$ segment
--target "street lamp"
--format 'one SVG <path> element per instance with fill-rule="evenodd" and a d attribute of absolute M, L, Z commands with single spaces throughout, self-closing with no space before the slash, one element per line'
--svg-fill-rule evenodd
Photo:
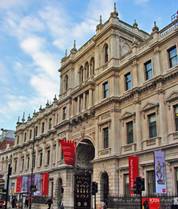
<path fill-rule="evenodd" d="M 9 193 L 9 179 L 12 172 L 12 168 L 10 163 L 9 162 L 8 169 L 7 177 L 6 190 L 5 189 L 6 193 L 5 204 L 5 209 L 7 209 L 7 205 Z"/>
<path fill-rule="evenodd" d="M 32 145 L 32 163 L 31 170 L 30 183 L 31 181 L 30 185 L 30 189 L 29 202 L 29 209 L 31 209 L 32 201 L 32 196 L 34 187 L 33 182 L 33 172 L 35 164 L 35 146 L 34 148 L 35 144 L 35 139 L 36 131 L 34 126 L 34 131 Z"/>

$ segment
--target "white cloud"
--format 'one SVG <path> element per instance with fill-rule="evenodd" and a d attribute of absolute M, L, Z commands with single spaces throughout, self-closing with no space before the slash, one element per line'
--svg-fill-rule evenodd
<path fill-rule="evenodd" d="M 0 0 L 0 9 L 8 9 L 12 7 L 21 5 L 25 2 L 22 0 Z"/>

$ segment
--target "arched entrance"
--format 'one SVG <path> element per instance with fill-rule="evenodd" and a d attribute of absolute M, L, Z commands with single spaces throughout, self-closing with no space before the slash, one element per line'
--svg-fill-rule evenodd
<path fill-rule="evenodd" d="M 107 206 L 108 201 L 109 187 L 109 178 L 107 172 L 103 172 L 101 175 L 100 183 L 101 193 L 101 201 L 105 203 Z"/>
<path fill-rule="evenodd" d="M 91 141 L 87 139 L 85 139 L 80 142 L 79 143 L 76 150 L 76 165 L 74 179 L 74 209 L 81 209 L 85 208 L 86 209 L 90 209 L 91 207 L 91 182 L 92 176 L 91 178 L 92 172 L 92 165 L 91 161 L 94 159 L 95 155 L 95 150 L 93 145 Z"/>

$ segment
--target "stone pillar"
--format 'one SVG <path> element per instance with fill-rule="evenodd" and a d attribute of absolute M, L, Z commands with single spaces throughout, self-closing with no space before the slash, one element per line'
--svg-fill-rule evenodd
<path fill-rule="evenodd" d="M 162 71 L 161 73 L 160 57 L 160 51 L 159 47 L 156 47 L 154 50 L 153 65 L 153 76 L 156 76 L 161 75 Z"/>
<path fill-rule="evenodd" d="M 89 89 L 89 103 L 88 107 L 91 108 L 93 104 L 93 93 L 92 89 Z"/>
<path fill-rule="evenodd" d="M 85 99 L 86 95 L 87 94 L 83 93 L 83 100 L 82 111 L 85 111 L 86 106 L 85 108 L 85 103 L 86 97 Z"/>
<path fill-rule="evenodd" d="M 80 97 L 78 95 L 77 100 L 77 109 L 76 113 L 79 114 L 79 107 Z"/>
<path fill-rule="evenodd" d="M 161 136 L 161 142 L 164 144 L 166 144 L 167 140 L 167 124 L 166 109 L 164 102 L 165 101 L 164 98 L 164 94 L 162 91 L 159 95 L 159 105 L 160 103 L 159 110 L 159 121 L 160 119 L 159 126 L 160 124 L 159 129 L 159 136 Z"/>
<path fill-rule="evenodd" d="M 138 64 L 136 60 L 134 60 L 132 64 L 132 73 L 133 71 L 132 76 L 133 78 L 132 81 L 133 79 L 132 84 L 133 87 L 137 87 L 138 85 L 138 80 L 139 82 L 138 75 Z"/>
<path fill-rule="evenodd" d="M 136 127 L 135 128 L 136 134 L 133 134 L 136 136 L 135 141 L 137 147 L 137 151 L 139 151 L 143 148 L 141 147 L 142 141 L 142 133 L 141 120 L 142 122 L 141 117 L 140 107 L 140 103 L 139 101 L 135 104 L 136 112 L 135 119 L 135 123 L 134 123 Z"/>

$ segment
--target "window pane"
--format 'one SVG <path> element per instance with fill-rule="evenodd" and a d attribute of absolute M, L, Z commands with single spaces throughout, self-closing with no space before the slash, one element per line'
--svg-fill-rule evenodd
<path fill-rule="evenodd" d="M 108 82 L 104 82 L 106 83 L 103 83 L 103 98 L 105 98 L 109 96 L 109 86 Z"/>
<path fill-rule="evenodd" d="M 127 144 L 133 143 L 133 122 L 131 122 L 133 121 L 129 122 L 126 124 L 127 128 Z"/>
<path fill-rule="evenodd" d="M 148 80 L 152 78 L 152 67 L 151 60 L 150 60 L 144 64 L 145 66 L 145 70 L 146 80 Z"/>
<path fill-rule="evenodd" d="M 125 75 L 125 84 L 126 90 L 128 90 L 132 88 L 132 80 L 131 73 L 129 73 Z"/>
<path fill-rule="evenodd" d="M 154 114 L 150 114 L 152 115 L 148 115 L 149 130 L 149 138 L 152 138 L 157 136 L 156 123 L 156 115 Z"/>
<path fill-rule="evenodd" d="M 176 105 L 174 106 L 175 118 L 175 130 L 178 131 L 178 105 Z"/>
<path fill-rule="evenodd" d="M 147 181 L 148 195 L 154 194 L 155 192 L 155 180 L 154 171 L 147 171 Z"/>
<path fill-rule="evenodd" d="M 168 48 L 169 60 L 170 67 L 173 67 L 177 65 L 178 61 L 177 55 L 176 46 L 171 47 L 169 50 Z"/>
<path fill-rule="evenodd" d="M 108 136 L 109 138 L 108 132 L 108 128 L 109 127 L 103 129 L 103 146 L 104 148 L 108 148 Z"/>

